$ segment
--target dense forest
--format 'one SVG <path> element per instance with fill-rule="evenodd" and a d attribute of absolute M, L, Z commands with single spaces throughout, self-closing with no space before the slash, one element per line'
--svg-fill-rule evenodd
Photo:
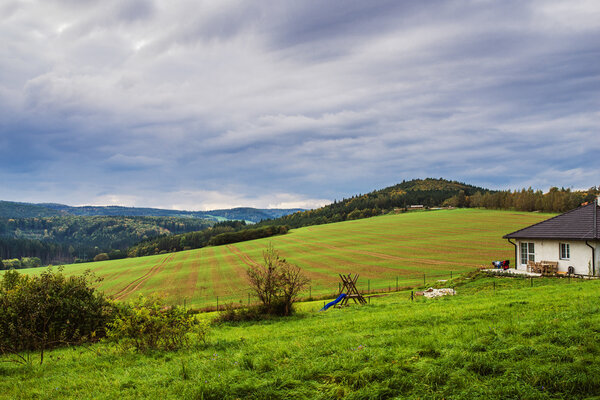
<path fill-rule="evenodd" d="M 76 262 L 80 260 L 90 260 L 100 253 L 108 253 L 112 259 L 126 256 L 127 248 L 143 240 L 164 235 L 183 233 L 205 229 L 213 225 L 213 221 L 190 218 L 156 217 L 97 217 L 61 216 L 59 217 L 31 218 L 0 218 L 0 259 L 8 260 L 26 257 L 38 257 L 43 264 Z"/>
<path fill-rule="evenodd" d="M 518 191 L 503 191 L 482 193 L 478 192 L 472 195 L 468 195 L 462 191 L 445 201 L 443 205 L 458 207 L 478 207 L 494 209 L 505 209 L 521 211 L 532 211 L 553 212 L 560 213 L 568 211 L 588 202 L 593 201 L 600 193 L 600 188 L 596 187 L 592 187 L 586 191 L 572 191 L 568 189 L 553 187 L 545 194 L 540 190 L 535 191 L 531 188 L 525 189 Z"/>

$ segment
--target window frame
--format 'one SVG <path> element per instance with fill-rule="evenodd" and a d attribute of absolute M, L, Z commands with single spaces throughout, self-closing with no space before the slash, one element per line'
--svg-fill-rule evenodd
<path fill-rule="evenodd" d="M 532 261 L 535 262 L 535 246 L 534 242 L 521 242 L 520 245 L 521 265 L 527 265 L 528 261 Z"/>
<path fill-rule="evenodd" d="M 570 260 L 570 243 L 559 243 L 559 259 L 562 260 Z"/>

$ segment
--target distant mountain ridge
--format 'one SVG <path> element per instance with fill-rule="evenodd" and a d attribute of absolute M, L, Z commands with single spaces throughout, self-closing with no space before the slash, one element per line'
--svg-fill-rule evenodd
<path fill-rule="evenodd" d="M 54 203 L 29 203 L 5 201 L 0 201 L 0 217 L 9 218 L 37 218 L 63 216 L 71 215 L 76 216 L 145 216 L 168 217 L 184 217 L 208 219 L 216 221 L 231 220 L 243 220 L 257 223 L 262 220 L 277 218 L 289 214 L 305 210 L 300 208 L 288 209 L 260 209 L 248 207 L 203 211 L 168 210 L 168 209 L 115 206 L 77 206 L 77 207 Z"/>

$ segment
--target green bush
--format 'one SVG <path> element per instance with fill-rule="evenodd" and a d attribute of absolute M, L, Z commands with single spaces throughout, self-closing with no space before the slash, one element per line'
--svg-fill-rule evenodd
<path fill-rule="evenodd" d="M 201 341 L 205 341 L 208 330 L 208 324 L 203 321 L 199 321 L 192 313 L 179 306 L 167 306 L 162 299 L 155 296 L 147 298 L 141 295 L 133 302 L 120 306 L 116 318 L 108 326 L 107 335 L 109 339 L 119 343 L 123 348 L 144 351 L 153 349 L 166 350 L 173 350 L 188 345 L 188 334 L 195 333 Z"/>
<path fill-rule="evenodd" d="M 218 316 L 214 319 L 214 323 L 234 322 L 251 321 L 258 321 L 270 318 L 270 316 L 263 305 L 256 305 L 245 307 L 238 307 L 234 304 L 226 304 L 223 311 L 219 312 Z"/>
<path fill-rule="evenodd" d="M 103 261 L 109 260 L 110 259 L 108 254 L 106 253 L 98 253 L 93 259 L 94 262 Z"/>
<path fill-rule="evenodd" d="M 42 363 L 45 349 L 66 345 L 94 341 L 103 336 L 106 324 L 111 317 L 113 309 L 109 302 L 91 286 L 93 280 L 89 271 L 81 276 L 65 277 L 60 270 L 55 272 L 50 268 L 38 276 L 23 275 L 14 270 L 8 271 L 3 275 L 0 286 L 0 353 L 13 355 L 15 361 L 31 362 L 31 352 L 40 351 L 40 363 Z"/>

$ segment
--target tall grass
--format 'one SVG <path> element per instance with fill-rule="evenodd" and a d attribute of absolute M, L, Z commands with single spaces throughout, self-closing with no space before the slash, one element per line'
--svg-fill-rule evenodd
<path fill-rule="evenodd" d="M 0 365 L 0 392 L 7 398 L 76 398 L 121 399 L 146 398 L 233 399 L 237 398 L 272 399 L 308 398 L 321 399 L 434 398 L 471 399 L 476 398 L 507 399 L 592 398 L 600 393 L 600 307 L 598 295 L 600 282 L 545 278 L 532 281 L 516 278 L 467 276 L 448 283 L 456 287 L 458 296 L 410 301 L 408 291 L 371 299 L 371 304 L 317 312 L 323 302 L 302 304 L 300 313 L 294 317 L 251 323 L 225 324 L 214 327 L 207 344 L 171 353 L 161 352 L 142 354 L 123 353 L 107 344 L 51 351 L 49 362 L 41 366 Z"/>

